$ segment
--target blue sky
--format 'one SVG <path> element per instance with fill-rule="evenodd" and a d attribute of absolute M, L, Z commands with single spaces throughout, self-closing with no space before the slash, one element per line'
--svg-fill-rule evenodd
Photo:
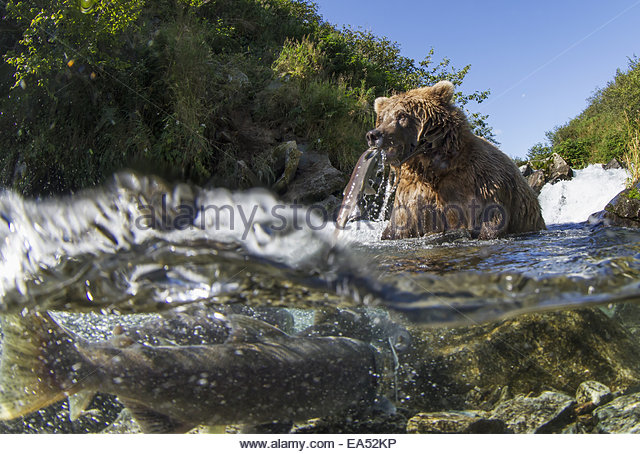
<path fill-rule="evenodd" d="M 403 55 L 420 61 L 433 46 L 437 61 L 447 56 L 456 69 L 471 63 L 471 68 L 462 85 L 463 93 L 491 89 L 490 98 L 479 105 L 470 105 L 470 110 L 490 115 L 488 121 L 493 128 L 502 151 L 511 156 L 524 157 L 531 146 L 545 140 L 545 133 L 577 116 L 587 105 L 587 98 L 614 78 L 617 68 L 627 70 L 629 58 L 640 54 L 640 0 L 542 0 L 534 1 L 504 0 L 482 1 L 460 0 L 455 2 L 407 0 L 314 0 L 323 18 L 334 25 L 366 29 L 399 43 Z"/>

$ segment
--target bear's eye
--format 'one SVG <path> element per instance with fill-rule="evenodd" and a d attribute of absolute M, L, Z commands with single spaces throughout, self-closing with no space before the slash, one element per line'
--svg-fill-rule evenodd
<path fill-rule="evenodd" d="M 403 127 L 407 127 L 409 124 L 409 117 L 407 114 L 401 113 L 397 116 L 396 121 Z"/>

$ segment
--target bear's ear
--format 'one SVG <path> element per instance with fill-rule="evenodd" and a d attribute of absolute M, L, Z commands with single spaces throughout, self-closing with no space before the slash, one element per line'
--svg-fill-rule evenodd
<path fill-rule="evenodd" d="M 386 97 L 377 97 L 374 103 L 374 109 L 377 115 L 378 114 L 379 114 L 382 109 L 383 109 L 385 105 L 387 105 L 390 100 L 390 98 Z"/>
<path fill-rule="evenodd" d="M 453 97 L 455 89 L 454 85 L 450 81 L 444 80 L 446 81 L 441 81 L 437 83 L 431 87 L 431 91 L 432 95 L 436 95 L 446 102 L 450 102 Z"/>

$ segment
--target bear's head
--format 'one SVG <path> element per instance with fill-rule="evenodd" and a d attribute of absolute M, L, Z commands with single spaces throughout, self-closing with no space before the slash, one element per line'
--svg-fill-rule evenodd
<path fill-rule="evenodd" d="M 422 151 L 419 147 L 421 140 L 441 135 L 447 121 L 457 109 L 452 104 L 454 85 L 448 81 L 442 81 L 432 86 L 419 88 L 390 97 L 380 97 L 375 100 L 374 108 L 377 115 L 376 128 L 366 133 L 366 138 L 370 147 L 376 147 L 384 150 L 388 161 L 391 165 L 398 166 L 405 162 L 417 153 Z"/>

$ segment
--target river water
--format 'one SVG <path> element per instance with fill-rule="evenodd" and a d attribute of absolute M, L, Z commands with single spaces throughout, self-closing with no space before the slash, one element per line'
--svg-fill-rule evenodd
<path fill-rule="evenodd" d="M 283 307 L 305 311 L 334 307 L 364 307 L 384 311 L 421 327 L 472 325 L 522 313 L 640 301 L 640 231 L 588 224 L 588 215 L 601 209 L 625 185 L 626 173 L 593 166 L 577 172 L 574 180 L 543 187 L 540 199 L 548 230 L 483 242 L 454 234 L 399 241 L 379 241 L 384 222 L 361 221 L 347 224 L 345 232 L 337 232 L 314 211 L 281 203 L 266 191 L 234 192 L 167 184 L 156 178 L 121 172 L 103 187 L 56 199 L 28 200 L 8 191 L 0 195 L 0 314 L 11 314 L 30 308 L 78 313 L 93 313 L 95 318 L 110 315 L 158 313 L 194 303 L 239 304 L 255 307 Z"/>

